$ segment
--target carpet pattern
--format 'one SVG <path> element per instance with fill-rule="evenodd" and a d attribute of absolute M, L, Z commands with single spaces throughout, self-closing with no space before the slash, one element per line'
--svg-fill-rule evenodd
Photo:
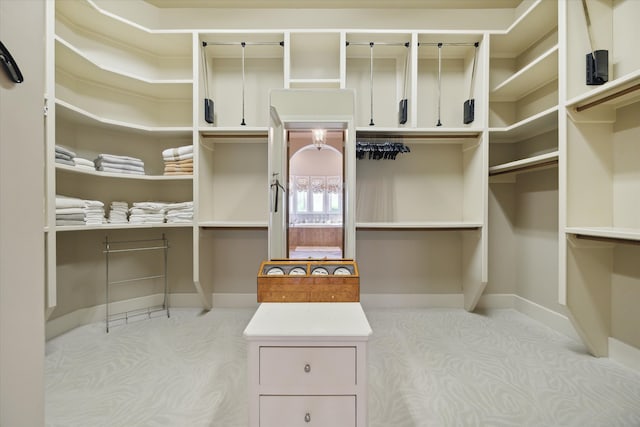
<path fill-rule="evenodd" d="M 640 374 L 608 360 L 590 357 L 580 344 L 513 310 L 493 310 L 481 315 L 453 309 L 365 309 L 373 331 L 369 346 L 369 427 L 476 426 L 640 426 Z M 160 317 L 115 327 L 105 335 L 103 322 L 83 326 L 51 340 L 46 345 L 45 373 L 46 426 L 199 426 L 246 427 L 248 422 L 246 344 L 241 334 L 253 314 L 252 309 L 215 309 L 207 313 L 186 309 L 173 309 L 171 319 Z"/>

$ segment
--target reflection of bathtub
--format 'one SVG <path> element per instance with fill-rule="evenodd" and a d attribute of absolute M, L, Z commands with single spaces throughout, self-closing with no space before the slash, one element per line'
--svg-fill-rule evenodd
<path fill-rule="evenodd" d="M 289 247 L 306 246 L 323 246 L 342 247 L 343 233 L 343 229 L 342 224 L 326 224 L 304 223 L 300 224 L 291 225 L 289 229 Z"/>

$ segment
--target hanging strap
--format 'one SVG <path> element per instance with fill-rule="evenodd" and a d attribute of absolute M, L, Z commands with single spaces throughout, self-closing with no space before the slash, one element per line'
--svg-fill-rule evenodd
<path fill-rule="evenodd" d="M 203 42 L 201 51 L 202 53 L 202 61 L 204 73 L 204 80 L 205 98 L 209 98 L 208 74 L 208 67 L 205 49 L 207 45 L 206 42 Z"/>
<path fill-rule="evenodd" d="M 475 48 L 472 70 L 471 81 L 470 86 L 469 99 L 473 99 L 473 91 L 475 83 L 475 79 L 477 63 L 477 58 L 478 52 L 479 42 L 475 42 L 474 44 Z"/>
<path fill-rule="evenodd" d="M 442 126 L 441 119 L 441 60 L 442 59 L 441 54 L 443 43 L 438 43 L 438 99 L 437 116 L 438 118 L 436 127 L 437 126 Z"/>
<path fill-rule="evenodd" d="M 373 116 L 373 56 L 374 42 L 369 42 L 370 48 L 370 121 L 369 125 L 372 126 L 374 125 Z"/>
<path fill-rule="evenodd" d="M 408 42 L 404 45 L 407 49 L 404 71 L 403 88 L 403 99 L 407 99 L 406 93 L 407 89 L 407 81 L 410 55 L 410 51 L 409 47 L 410 45 Z"/>
<path fill-rule="evenodd" d="M 245 120 L 245 51 L 246 43 L 242 41 L 241 45 L 242 51 L 242 118 L 241 125 L 244 126 L 246 125 Z"/>
<path fill-rule="evenodd" d="M 592 57 L 593 57 L 594 61 L 595 61 L 594 47 L 593 42 L 591 31 L 591 22 L 586 0 L 582 0 L 582 6 L 585 17 L 587 33 L 589 41 L 589 45 Z"/>

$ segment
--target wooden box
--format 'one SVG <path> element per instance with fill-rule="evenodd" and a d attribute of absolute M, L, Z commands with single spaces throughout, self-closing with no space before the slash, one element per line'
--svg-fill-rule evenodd
<path fill-rule="evenodd" d="M 339 260 L 281 260 L 263 261 L 258 272 L 257 281 L 257 302 L 359 302 L 359 274 L 356 261 L 347 259 Z"/>

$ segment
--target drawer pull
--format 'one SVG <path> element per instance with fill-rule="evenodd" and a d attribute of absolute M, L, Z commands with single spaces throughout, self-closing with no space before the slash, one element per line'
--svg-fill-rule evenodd
<path fill-rule="evenodd" d="M 311 367 L 310 364 L 305 364 L 304 368 L 304 372 L 307 373 L 309 373 L 311 371 Z"/>
<path fill-rule="evenodd" d="M 310 413 L 307 412 L 305 415 L 304 419 L 306 423 L 309 423 L 311 421 L 311 417 Z"/>

